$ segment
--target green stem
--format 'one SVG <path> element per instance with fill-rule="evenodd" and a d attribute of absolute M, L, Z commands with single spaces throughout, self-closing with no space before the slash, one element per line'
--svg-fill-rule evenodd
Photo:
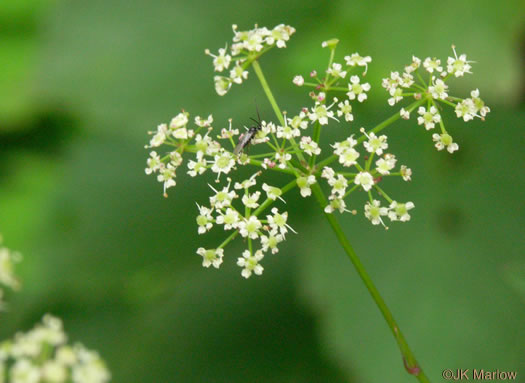
<path fill-rule="evenodd" d="M 396 341 L 401 352 L 406 370 L 417 378 L 419 382 L 426 383 L 430 382 L 417 362 L 394 318 L 388 307 L 378 291 L 364 267 L 361 261 L 351 246 L 334 214 L 330 214 L 324 213 L 337 238 L 368 290 L 387 323 Z M 325 196 L 318 184 L 313 184 L 311 188 L 315 197 L 320 205 L 323 211 L 327 203 Z"/>
<path fill-rule="evenodd" d="M 263 74 L 260 66 L 257 60 L 254 60 L 252 63 L 253 68 L 273 109 L 280 123 L 284 128 L 285 124 L 285 121 L 281 111 L 277 104 L 272 92 Z M 298 153 L 297 155 L 300 161 L 306 164 L 307 163 L 295 140 L 292 138 L 289 140 L 294 148 Z"/>

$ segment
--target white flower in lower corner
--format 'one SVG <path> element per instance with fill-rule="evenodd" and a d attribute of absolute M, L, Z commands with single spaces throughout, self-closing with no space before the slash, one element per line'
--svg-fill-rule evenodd
<path fill-rule="evenodd" d="M 300 193 L 302 197 L 307 197 L 311 195 L 311 191 L 310 186 L 315 183 L 316 183 L 316 179 L 314 175 L 310 175 L 308 176 L 298 177 L 297 180 L 297 184 L 300 189 Z"/>
<path fill-rule="evenodd" d="M 444 134 L 433 134 L 432 138 L 435 143 L 435 147 L 440 151 L 446 148 L 449 153 L 453 153 L 453 152 L 458 150 L 459 148 L 458 144 L 453 142 L 453 141 L 452 137 L 448 134 L 446 133 L 442 133 Z"/>
<path fill-rule="evenodd" d="M 373 225 L 381 224 L 386 227 L 381 217 L 388 215 L 388 209 L 385 207 L 381 207 L 379 200 L 373 200 L 372 203 L 367 202 L 365 206 L 365 216 L 370 220 Z"/>
<path fill-rule="evenodd" d="M 218 269 L 223 261 L 223 255 L 224 250 L 222 248 L 216 249 L 204 249 L 203 247 L 199 247 L 196 253 L 203 257 L 202 265 L 207 268 L 212 266 Z"/>
<path fill-rule="evenodd" d="M 369 191 L 372 187 L 374 185 L 374 181 L 373 177 L 370 173 L 366 172 L 360 172 L 355 176 L 354 183 L 357 185 L 361 185 L 365 191 Z"/>
<path fill-rule="evenodd" d="M 259 263 L 264 257 L 262 250 L 257 250 L 253 256 L 251 255 L 249 250 L 244 250 L 241 257 L 237 258 L 237 265 L 243 268 L 241 275 L 245 278 L 249 278 L 253 273 L 257 275 L 261 275 L 264 269 Z"/>
<path fill-rule="evenodd" d="M 18 359 L 15 363 L 11 368 L 9 374 L 10 382 L 23 383 L 36 383 L 40 382 L 41 376 L 40 367 L 29 360 L 24 358 L 25 359 Z"/>
<path fill-rule="evenodd" d="M 399 203 L 393 200 L 389 207 L 388 217 L 393 221 L 398 221 L 405 222 L 410 220 L 410 216 L 408 212 L 416 206 L 412 203 L 414 202 Z"/>
<path fill-rule="evenodd" d="M 264 257 L 262 250 L 257 250 L 252 257 L 249 250 L 245 250 L 243 253 L 243 256 L 238 258 L 237 265 L 244 268 L 240 274 L 245 278 L 249 278 L 253 273 L 257 275 L 261 275 L 264 269 L 259 263 Z"/>

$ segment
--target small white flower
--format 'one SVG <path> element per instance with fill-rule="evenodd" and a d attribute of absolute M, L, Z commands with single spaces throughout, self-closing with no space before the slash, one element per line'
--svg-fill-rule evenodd
<path fill-rule="evenodd" d="M 234 68 L 230 71 L 230 76 L 231 80 L 235 83 L 240 84 L 248 77 L 248 71 L 244 70 L 242 66 L 237 63 Z"/>
<path fill-rule="evenodd" d="M 348 148 L 339 154 L 338 153 L 339 159 L 339 163 L 346 167 L 352 166 L 356 164 L 357 163 L 357 159 L 360 155 L 359 151 L 358 153 L 354 148 Z"/>
<path fill-rule="evenodd" d="M 269 249 L 271 249 L 272 254 L 276 254 L 279 250 L 277 246 L 278 244 L 284 240 L 284 237 L 276 231 L 272 230 L 273 231 L 270 231 L 268 236 L 264 235 L 262 235 L 260 239 L 261 239 L 262 251 L 265 252 Z"/>
<path fill-rule="evenodd" d="M 203 156 L 202 152 L 198 152 L 197 154 L 196 161 L 191 160 L 189 161 L 187 166 L 189 170 L 188 170 L 187 174 L 188 174 L 192 177 L 203 174 L 207 169 L 207 165 L 206 161 Z"/>
<path fill-rule="evenodd" d="M 337 178 L 334 178 L 328 182 L 332 186 L 331 195 L 336 195 L 341 198 L 343 197 L 346 191 L 347 185 L 348 187 L 348 182 L 346 178 L 340 174 L 337 174 Z"/>
<path fill-rule="evenodd" d="M 302 136 L 301 139 L 300 144 L 300 148 L 306 153 L 311 156 L 314 155 L 319 155 L 321 152 L 321 150 L 316 142 L 311 139 L 311 137 L 306 136 Z"/>
<path fill-rule="evenodd" d="M 402 177 L 404 181 L 411 181 L 412 171 L 412 170 L 405 165 L 402 165 L 400 169 L 400 172 Z"/>
<path fill-rule="evenodd" d="M 466 122 L 470 120 L 473 120 L 476 114 L 476 107 L 472 99 L 468 98 L 463 100 L 456 105 L 455 110 L 456 115 L 458 118 L 462 118 Z"/>
<path fill-rule="evenodd" d="M 202 265 L 207 268 L 212 266 L 218 269 L 223 261 L 223 255 L 224 250 L 222 248 L 216 249 L 205 249 L 201 247 L 197 249 L 197 254 L 203 257 Z"/>
<path fill-rule="evenodd" d="M 307 117 L 305 112 L 301 111 L 299 115 L 295 116 L 291 119 L 287 117 L 287 123 L 294 128 L 306 129 L 308 126 L 308 121 L 304 119 Z"/>
<path fill-rule="evenodd" d="M 207 185 L 216 193 L 209 198 L 211 206 L 217 209 L 222 209 L 231 206 L 232 200 L 238 197 L 238 196 L 234 190 L 229 191 L 230 184 L 226 185 L 221 191 L 218 191 L 210 185 Z"/>
<path fill-rule="evenodd" d="M 389 92 L 398 87 L 401 79 L 399 72 L 395 71 L 397 72 L 391 72 L 390 77 L 391 78 L 384 78 L 382 81 L 382 86 Z"/>
<path fill-rule="evenodd" d="M 252 194 L 247 193 L 242 197 L 242 201 L 245 206 L 249 208 L 256 209 L 259 205 L 258 200 L 260 196 L 260 191 L 258 191 Z"/>
<path fill-rule="evenodd" d="M 241 183 L 237 182 L 234 184 L 234 188 L 238 190 L 243 189 L 247 189 L 255 185 L 256 185 L 256 178 L 258 174 L 256 173 L 250 177 L 250 178 L 243 181 Z"/>
<path fill-rule="evenodd" d="M 350 83 L 348 84 L 349 92 L 346 93 L 350 100 L 357 99 L 360 103 L 367 99 L 367 93 L 371 88 L 369 83 L 360 84 L 360 77 L 355 75 L 350 77 Z"/>
<path fill-rule="evenodd" d="M 412 56 L 412 62 L 410 65 L 406 66 L 405 67 L 405 72 L 407 73 L 411 73 L 418 69 L 419 68 L 421 64 L 421 60 L 417 57 L 416 56 Z"/>
<path fill-rule="evenodd" d="M 170 130 L 174 131 L 175 130 L 184 127 L 188 122 L 188 113 L 182 112 L 176 116 L 171 119 L 169 126 Z"/>
<path fill-rule="evenodd" d="M 442 133 L 444 134 L 433 134 L 432 138 L 435 143 L 435 147 L 440 151 L 446 147 L 446 148 L 449 153 L 453 153 L 453 152 L 458 150 L 459 148 L 458 144 L 453 142 L 453 141 L 452 137 L 448 134 L 446 133 Z"/>
<path fill-rule="evenodd" d="M 300 193 L 302 197 L 306 197 L 311 195 L 311 191 L 310 186 L 315 183 L 316 183 L 316 179 L 314 175 L 311 175 L 307 176 L 297 177 L 297 184 L 300 189 Z"/>
<path fill-rule="evenodd" d="M 346 204 L 343 199 L 335 195 L 331 195 L 329 198 L 329 202 L 327 206 L 325 207 L 324 212 L 330 214 L 337 210 L 339 213 L 350 212 L 350 211 L 346 209 Z"/>
<path fill-rule="evenodd" d="M 283 138 L 289 140 L 295 137 L 297 137 L 301 135 L 300 129 L 296 128 L 295 128 L 290 125 L 286 124 L 284 127 L 278 126 L 276 128 L 276 132 L 277 138 Z"/>
<path fill-rule="evenodd" d="M 362 187 L 365 191 L 369 191 L 372 187 L 374 185 L 374 181 L 373 177 L 370 173 L 366 172 L 360 172 L 355 176 L 354 183 L 357 185 L 361 185 Z"/>
<path fill-rule="evenodd" d="M 168 128 L 166 124 L 162 124 L 158 125 L 157 130 L 150 141 L 150 147 L 157 147 L 162 145 L 165 141 L 167 137 L 168 133 Z"/>
<path fill-rule="evenodd" d="M 164 186 L 164 195 L 167 196 L 166 190 L 171 187 L 172 187 L 176 185 L 175 179 L 174 181 L 175 173 L 175 167 L 173 167 L 169 162 L 166 166 L 162 166 L 159 170 L 159 175 L 158 173 L 157 179 L 159 182 L 163 182 Z"/>
<path fill-rule="evenodd" d="M 483 118 L 484 117 L 490 112 L 490 108 L 489 107 L 485 105 L 484 101 L 480 98 L 479 99 L 479 94 L 480 94 L 478 89 L 471 91 L 471 98 L 475 108 L 477 114 L 478 110 L 480 114 Z"/>
<path fill-rule="evenodd" d="M 57 361 L 51 360 L 47 360 L 42 366 L 41 370 L 42 376 L 46 382 L 55 383 L 65 383 L 68 375 L 68 373 L 66 368 L 67 367 Z"/>
<path fill-rule="evenodd" d="M 409 210 L 413 209 L 415 205 L 411 202 L 404 203 L 398 203 L 397 201 L 393 201 L 390 205 L 388 215 L 391 221 L 398 221 L 405 222 L 410 220 L 410 216 L 408 212 Z"/>
<path fill-rule="evenodd" d="M 410 113 L 409 111 L 404 109 L 405 108 L 401 108 L 400 113 L 401 118 L 407 120 L 410 118 Z"/>
<path fill-rule="evenodd" d="M 230 78 L 222 76 L 215 76 L 214 79 L 215 85 L 215 89 L 218 95 L 223 96 L 228 92 L 231 87 L 232 82 Z"/>
<path fill-rule="evenodd" d="M 276 153 L 275 156 L 276 161 L 280 162 L 279 163 L 278 167 L 285 170 L 287 161 L 290 161 L 292 157 L 290 153 L 286 153 L 282 154 L 280 153 Z"/>
<path fill-rule="evenodd" d="M 367 136 L 368 140 L 363 143 L 364 147 L 368 152 L 378 154 L 376 155 L 381 155 L 384 150 L 388 148 L 387 137 L 384 135 L 377 137 L 372 131 L 369 135 L 365 133 L 363 128 L 360 130 Z"/>
<path fill-rule="evenodd" d="M 231 153 L 224 151 L 222 154 L 215 155 L 212 168 L 212 171 L 220 176 L 221 173 L 228 174 L 231 170 L 235 164 L 235 161 Z"/>
<path fill-rule="evenodd" d="M 212 156 L 219 153 L 220 148 L 220 144 L 217 142 L 212 140 L 208 135 L 202 136 L 199 133 L 195 138 L 195 146 L 197 150 L 197 154 L 201 153 L 207 155 Z"/>
<path fill-rule="evenodd" d="M 336 78 L 343 78 L 346 76 L 347 72 L 342 70 L 342 65 L 338 63 L 333 63 L 331 68 L 327 69 L 326 73 L 327 72 L 330 75 Z"/>
<path fill-rule="evenodd" d="M 39 366 L 34 364 L 28 359 L 23 358 L 17 360 L 11 368 L 9 374 L 9 381 L 15 383 L 36 383 L 40 382 L 41 374 Z"/>
<path fill-rule="evenodd" d="M 210 114 L 205 121 L 201 116 L 196 116 L 194 120 L 195 124 L 200 127 L 210 127 L 213 122 L 213 116 Z"/>
<path fill-rule="evenodd" d="M 288 231 L 288 229 L 295 233 L 295 231 L 287 224 L 288 212 L 279 213 L 277 208 L 275 206 L 271 211 L 274 215 L 267 215 L 268 223 L 271 229 L 280 232 L 283 236 L 283 238 Z"/>
<path fill-rule="evenodd" d="M 282 48 L 286 47 L 286 41 L 288 41 L 291 35 L 295 32 L 295 28 L 281 24 L 280 24 L 275 27 L 268 34 L 266 38 L 266 43 L 273 46 L 274 42 L 278 48 Z"/>
<path fill-rule="evenodd" d="M 345 102 L 340 102 L 338 105 L 339 109 L 337 111 L 338 118 L 344 115 L 345 119 L 345 121 L 349 122 L 354 120 L 354 117 L 352 113 L 352 106 L 350 105 L 348 100 L 343 101 Z"/>
<path fill-rule="evenodd" d="M 379 173 L 383 175 L 387 175 L 391 173 L 389 172 L 395 167 L 397 160 L 393 154 L 385 154 L 384 158 L 382 158 L 376 161 L 376 168 Z"/>
<path fill-rule="evenodd" d="M 350 56 L 345 56 L 344 59 L 345 60 L 347 65 L 350 66 L 356 66 L 356 65 L 365 67 L 365 70 L 363 74 L 366 74 L 367 70 L 367 64 L 371 62 L 372 58 L 369 56 L 362 57 L 357 53 L 358 52 L 354 53 Z"/>
<path fill-rule="evenodd" d="M 434 69 L 437 72 L 442 72 L 443 69 L 441 65 L 441 61 L 439 60 L 440 59 L 427 57 L 424 61 L 423 64 L 424 68 L 430 73 L 434 73 Z"/>
<path fill-rule="evenodd" d="M 152 151 L 151 153 L 150 151 L 150 158 L 147 159 L 147 168 L 145 169 L 145 173 L 149 175 L 157 171 L 161 168 L 162 164 L 162 162 L 160 158 L 156 152 Z"/>
<path fill-rule="evenodd" d="M 447 72 L 454 74 L 456 78 L 462 76 L 466 73 L 470 73 L 471 65 L 469 64 L 473 61 L 467 61 L 466 54 L 462 54 L 458 57 L 454 45 L 452 48 L 454 53 L 454 57 L 448 57 L 447 62 Z"/>
<path fill-rule="evenodd" d="M 348 149 L 350 149 L 357 145 L 357 141 L 354 139 L 354 135 L 353 134 L 345 140 L 340 142 L 337 142 L 331 146 L 335 149 L 334 152 L 335 154 L 340 155 L 346 151 Z"/>
<path fill-rule="evenodd" d="M 252 257 L 249 250 L 245 250 L 242 255 L 242 257 L 239 257 L 237 263 L 238 266 L 243 267 L 241 274 L 244 278 L 249 278 L 252 274 L 252 272 L 257 275 L 262 275 L 264 268 L 258 263 L 264 258 L 264 254 L 261 250 L 257 250 Z"/>
<path fill-rule="evenodd" d="M 278 198 L 282 201 L 284 202 L 285 201 L 281 198 L 282 192 L 283 191 L 279 188 L 271 186 L 265 183 L 263 183 L 262 187 L 265 192 L 267 193 L 267 197 L 270 199 L 275 200 Z"/>
<path fill-rule="evenodd" d="M 432 105 L 429 110 L 422 106 L 418 108 L 418 113 L 420 116 L 417 120 L 419 126 L 424 124 L 425 130 L 429 130 L 434 128 L 436 123 L 438 123 L 441 121 L 441 117 L 436 107 Z"/>
<path fill-rule="evenodd" d="M 399 83 L 400 86 L 404 88 L 408 88 L 414 83 L 414 79 L 412 75 L 408 73 L 403 73 L 403 75 L 400 80 Z"/>
<path fill-rule="evenodd" d="M 217 55 L 213 55 L 209 50 L 205 50 L 205 53 L 210 56 L 214 58 L 213 60 L 214 70 L 218 72 L 222 72 L 223 70 L 227 69 L 231 61 L 231 56 L 227 54 L 226 53 L 226 49 L 224 48 L 220 48 L 219 50 L 219 54 Z"/>
<path fill-rule="evenodd" d="M 236 229 L 240 220 L 240 214 L 235 210 L 231 208 L 227 208 L 225 213 L 219 212 L 219 214 L 216 219 L 216 223 L 219 225 L 224 225 L 224 230 L 227 230 Z"/>
<path fill-rule="evenodd" d="M 304 84 L 304 78 L 302 76 L 298 75 L 293 78 L 293 83 L 298 86 L 303 86 Z"/>
<path fill-rule="evenodd" d="M 428 89 L 430 93 L 434 99 L 446 99 L 448 96 L 447 89 L 448 91 L 448 85 L 445 84 L 443 80 L 439 79 L 435 80 L 435 78 L 433 78 L 432 83 L 433 81 L 433 85 L 428 87 Z"/>
<path fill-rule="evenodd" d="M 333 104 L 327 107 L 325 104 L 321 104 L 320 102 L 316 102 L 314 107 L 312 107 L 312 112 L 308 114 L 309 119 L 314 122 L 318 120 L 321 125 L 327 125 L 328 123 L 328 118 L 333 118 L 331 119 L 337 120 L 334 116 L 334 112 L 329 110 Z"/>
<path fill-rule="evenodd" d="M 323 178 L 327 179 L 329 183 L 334 182 L 335 182 L 335 172 L 332 168 L 325 166 L 323 169 L 321 176 Z"/>
<path fill-rule="evenodd" d="M 197 206 L 199 210 L 199 215 L 197 216 L 196 221 L 198 225 L 198 232 L 199 234 L 203 234 L 210 230 L 212 227 L 213 218 L 211 214 L 213 210 L 204 206 L 199 206 L 197 203 Z"/>
<path fill-rule="evenodd" d="M 398 87 L 392 87 L 394 88 L 390 88 L 389 92 L 391 96 L 388 100 L 387 99 L 389 105 L 392 106 L 403 99 L 403 92 L 402 88 Z"/>
<path fill-rule="evenodd" d="M 380 202 L 377 200 L 373 200 L 372 203 L 368 202 L 365 205 L 365 217 L 369 219 L 373 225 L 381 224 L 386 227 L 381 217 L 388 215 L 388 208 L 380 206 Z"/>
<path fill-rule="evenodd" d="M 242 237 L 248 237 L 252 239 L 258 238 L 259 234 L 259 230 L 262 226 L 262 224 L 257 218 L 257 217 L 252 215 L 247 219 L 242 220 L 238 225 L 239 231 Z"/>

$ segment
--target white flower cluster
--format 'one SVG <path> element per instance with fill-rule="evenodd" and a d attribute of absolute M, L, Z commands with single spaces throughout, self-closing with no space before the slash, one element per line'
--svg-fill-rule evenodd
<path fill-rule="evenodd" d="M 453 45 L 454 57 L 447 57 L 446 71 L 441 64 L 441 59 L 427 57 L 423 61 L 417 57 L 412 56 L 412 63 L 406 66 L 403 73 L 391 72 L 390 77 L 383 79 L 382 85 L 389 93 L 388 103 L 392 106 L 406 98 L 412 97 L 417 100 L 421 100 L 420 104 L 426 102 L 428 107 L 419 106 L 418 111 L 419 116 L 417 120 L 418 124 L 424 126 L 426 130 L 435 129 L 436 123 L 440 125 L 441 134 L 435 133 L 431 136 L 438 150 L 447 149 L 451 154 L 459 148 L 445 128 L 439 110 L 442 109 L 442 105 L 454 107 L 456 116 L 468 122 L 476 117 L 483 119 L 491 111 L 480 98 L 478 89 L 471 92 L 471 97 L 465 99 L 449 96 L 449 87 L 445 82 L 452 77 L 460 77 L 471 72 L 471 63 L 464 53 L 458 56 Z M 401 107 L 400 116 L 404 119 L 410 119 L 410 113 L 416 106 L 406 109 Z M 418 71 L 422 68 L 428 75 L 427 83 Z"/>
<path fill-rule="evenodd" d="M 197 217 L 198 233 L 203 234 L 211 230 L 214 225 L 223 226 L 224 231 L 232 231 L 239 234 L 248 241 L 249 247 L 238 260 L 237 264 L 243 268 L 242 276 L 247 278 L 253 274 L 260 275 L 264 271 L 260 263 L 265 253 L 269 251 L 274 254 L 279 251 L 278 246 L 284 239 L 289 230 L 294 232 L 287 222 L 288 218 L 288 212 L 280 212 L 275 206 L 271 210 L 271 214 L 266 215 L 266 219 L 260 219 L 258 210 L 252 211 L 252 209 L 258 209 L 261 205 L 261 191 L 250 192 L 256 184 L 257 173 L 248 179 L 236 184 L 231 189 L 231 181 L 219 191 L 210 186 L 214 193 L 209 199 L 210 207 L 196 205 L 200 213 Z M 207 249 L 200 247 L 196 253 L 202 257 L 204 267 L 220 267 L 224 253 L 223 248 Z M 278 199 L 282 200 L 282 189 L 263 183 L 262 188 L 267 200 L 274 201 Z M 260 250 L 252 251 L 252 240 L 260 240 Z M 234 207 L 234 201 L 239 199 L 239 194 L 242 194 L 241 201 L 242 208 Z"/>
<path fill-rule="evenodd" d="M 3 307 L 2 299 L 3 297 L 3 292 L 2 287 L 6 287 L 12 289 L 19 289 L 19 283 L 14 273 L 14 265 L 21 260 L 21 255 L 18 253 L 10 250 L 2 245 L 2 238 L 0 235 L 0 309 L 4 308 Z"/>
<path fill-rule="evenodd" d="M 344 171 L 338 172 L 331 167 L 325 166 L 322 171 L 321 177 L 326 179 L 331 188 L 329 203 L 325 209 L 325 213 L 332 213 L 337 210 L 341 213 L 350 211 L 346 209 L 345 198 L 357 188 L 361 187 L 370 197 L 364 208 L 365 216 L 375 225 L 384 223 L 381 216 L 387 216 L 393 221 L 407 222 L 410 218 L 408 211 L 414 207 L 412 201 L 402 204 L 390 199 L 381 189 L 377 188 L 380 195 L 389 202 L 389 207 L 381 207 L 379 200 L 373 199 L 371 192 L 375 185 L 380 181 L 382 177 L 391 175 L 400 176 L 406 181 L 411 180 L 412 171 L 403 164 L 398 172 L 393 171 L 397 162 L 395 155 L 383 152 L 388 148 L 387 138 L 385 135 L 377 136 L 372 132 L 367 134 L 362 127 L 361 131 L 364 136 L 363 147 L 369 156 L 362 167 L 357 161 L 361 154 L 356 149 L 358 142 L 352 135 L 345 140 L 332 145 L 335 154 L 343 168 L 355 167 L 358 172 L 352 173 Z M 376 167 L 372 168 L 372 162 L 375 155 L 380 157 L 374 162 Z M 355 185 L 347 190 L 351 184 Z"/>
<path fill-rule="evenodd" d="M 183 151 L 189 151 L 196 154 L 195 159 L 188 162 L 187 166 L 189 175 L 193 177 L 204 173 L 208 169 L 217 174 L 217 179 L 222 174 L 228 174 L 235 166 L 236 160 L 232 152 L 225 150 L 219 142 L 209 136 L 212 129 L 213 118 L 211 114 L 205 119 L 198 116 L 194 119 L 196 130 L 188 128 L 189 116 L 188 112 L 181 112 L 171 120 L 170 124 L 160 124 L 155 132 L 149 132 L 152 136 L 150 143 L 146 148 L 154 148 L 164 145 L 171 148 L 162 158 L 156 151 L 151 151 L 147 161 L 146 174 L 157 174 L 157 180 L 164 184 L 164 195 L 167 196 L 167 189 L 176 185 L 176 171 L 183 164 Z M 218 139 L 231 140 L 240 132 L 232 128 L 230 123 L 230 129 L 223 129 Z M 204 128 L 205 134 L 200 133 Z"/>
<path fill-rule="evenodd" d="M 315 70 L 310 73 L 310 77 L 316 80 L 317 84 L 307 83 L 310 86 L 315 86 L 315 89 L 321 91 L 317 94 L 313 92 L 310 93 L 316 104 L 309 110 L 305 108 L 307 114 L 312 123 L 318 122 L 321 125 L 327 125 L 330 119 L 339 121 L 335 116 L 344 118 L 346 122 L 350 122 L 354 120 L 353 111 L 350 101 L 356 100 L 361 103 L 367 99 L 367 93 L 371 88 L 370 83 L 361 83 L 361 78 L 357 75 L 349 75 L 350 71 L 356 66 L 366 67 L 363 75 L 365 75 L 369 64 L 372 60 L 370 56 L 363 57 L 356 52 L 351 55 L 343 57 L 346 63 L 345 67 L 340 63 L 335 62 L 331 64 L 327 70 L 325 78 L 319 79 Z M 348 99 L 341 101 L 334 97 L 332 104 L 326 106 L 326 92 L 329 91 L 345 92 Z M 302 75 L 296 75 L 292 82 L 299 87 L 305 85 L 305 81 Z M 338 40 L 332 40 L 323 42 L 322 46 L 334 49 L 337 44 Z M 337 110 L 330 110 L 337 104 Z M 348 73 L 348 81 L 345 80 Z"/>
<path fill-rule="evenodd" d="M 206 48 L 205 53 L 213 58 L 213 64 L 215 72 L 222 72 L 229 69 L 230 65 L 233 61 L 232 68 L 229 73 L 229 76 L 221 76 L 219 75 L 214 77 L 216 92 L 221 96 L 225 95 L 229 90 L 233 83 L 240 84 L 248 77 L 248 68 L 252 61 L 268 50 L 275 46 L 282 48 L 286 47 L 286 43 L 295 31 L 293 27 L 282 24 L 276 26 L 271 30 L 265 27 L 259 28 L 256 25 L 253 30 L 243 31 L 237 31 L 237 25 L 232 26 L 234 35 L 232 44 L 229 53 L 227 48 L 220 48 L 217 55 L 213 54 Z"/>
<path fill-rule="evenodd" d="M 64 332 L 61 320 L 50 315 L 45 315 L 41 324 L 36 325 L 33 329 L 26 333 L 17 333 L 13 339 L 0 344 L 0 382 L 8 381 L 15 383 L 37 383 L 41 382 L 52 383 L 104 383 L 110 381 L 110 374 L 103 361 L 96 352 L 88 350 L 81 344 L 67 345 L 67 337 Z"/>

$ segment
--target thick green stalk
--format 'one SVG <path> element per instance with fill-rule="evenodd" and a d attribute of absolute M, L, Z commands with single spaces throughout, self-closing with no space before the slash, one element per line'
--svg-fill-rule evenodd
<path fill-rule="evenodd" d="M 394 318 L 388 307 L 375 286 L 359 258 L 351 246 L 334 214 L 330 214 L 324 213 L 337 238 L 362 280 L 382 314 L 393 334 L 397 342 L 402 355 L 405 367 L 408 372 L 416 377 L 421 383 L 430 383 L 430 382 L 417 362 Z M 315 197 L 323 210 L 328 205 L 324 194 L 318 184 L 313 184 L 311 188 Z"/>

